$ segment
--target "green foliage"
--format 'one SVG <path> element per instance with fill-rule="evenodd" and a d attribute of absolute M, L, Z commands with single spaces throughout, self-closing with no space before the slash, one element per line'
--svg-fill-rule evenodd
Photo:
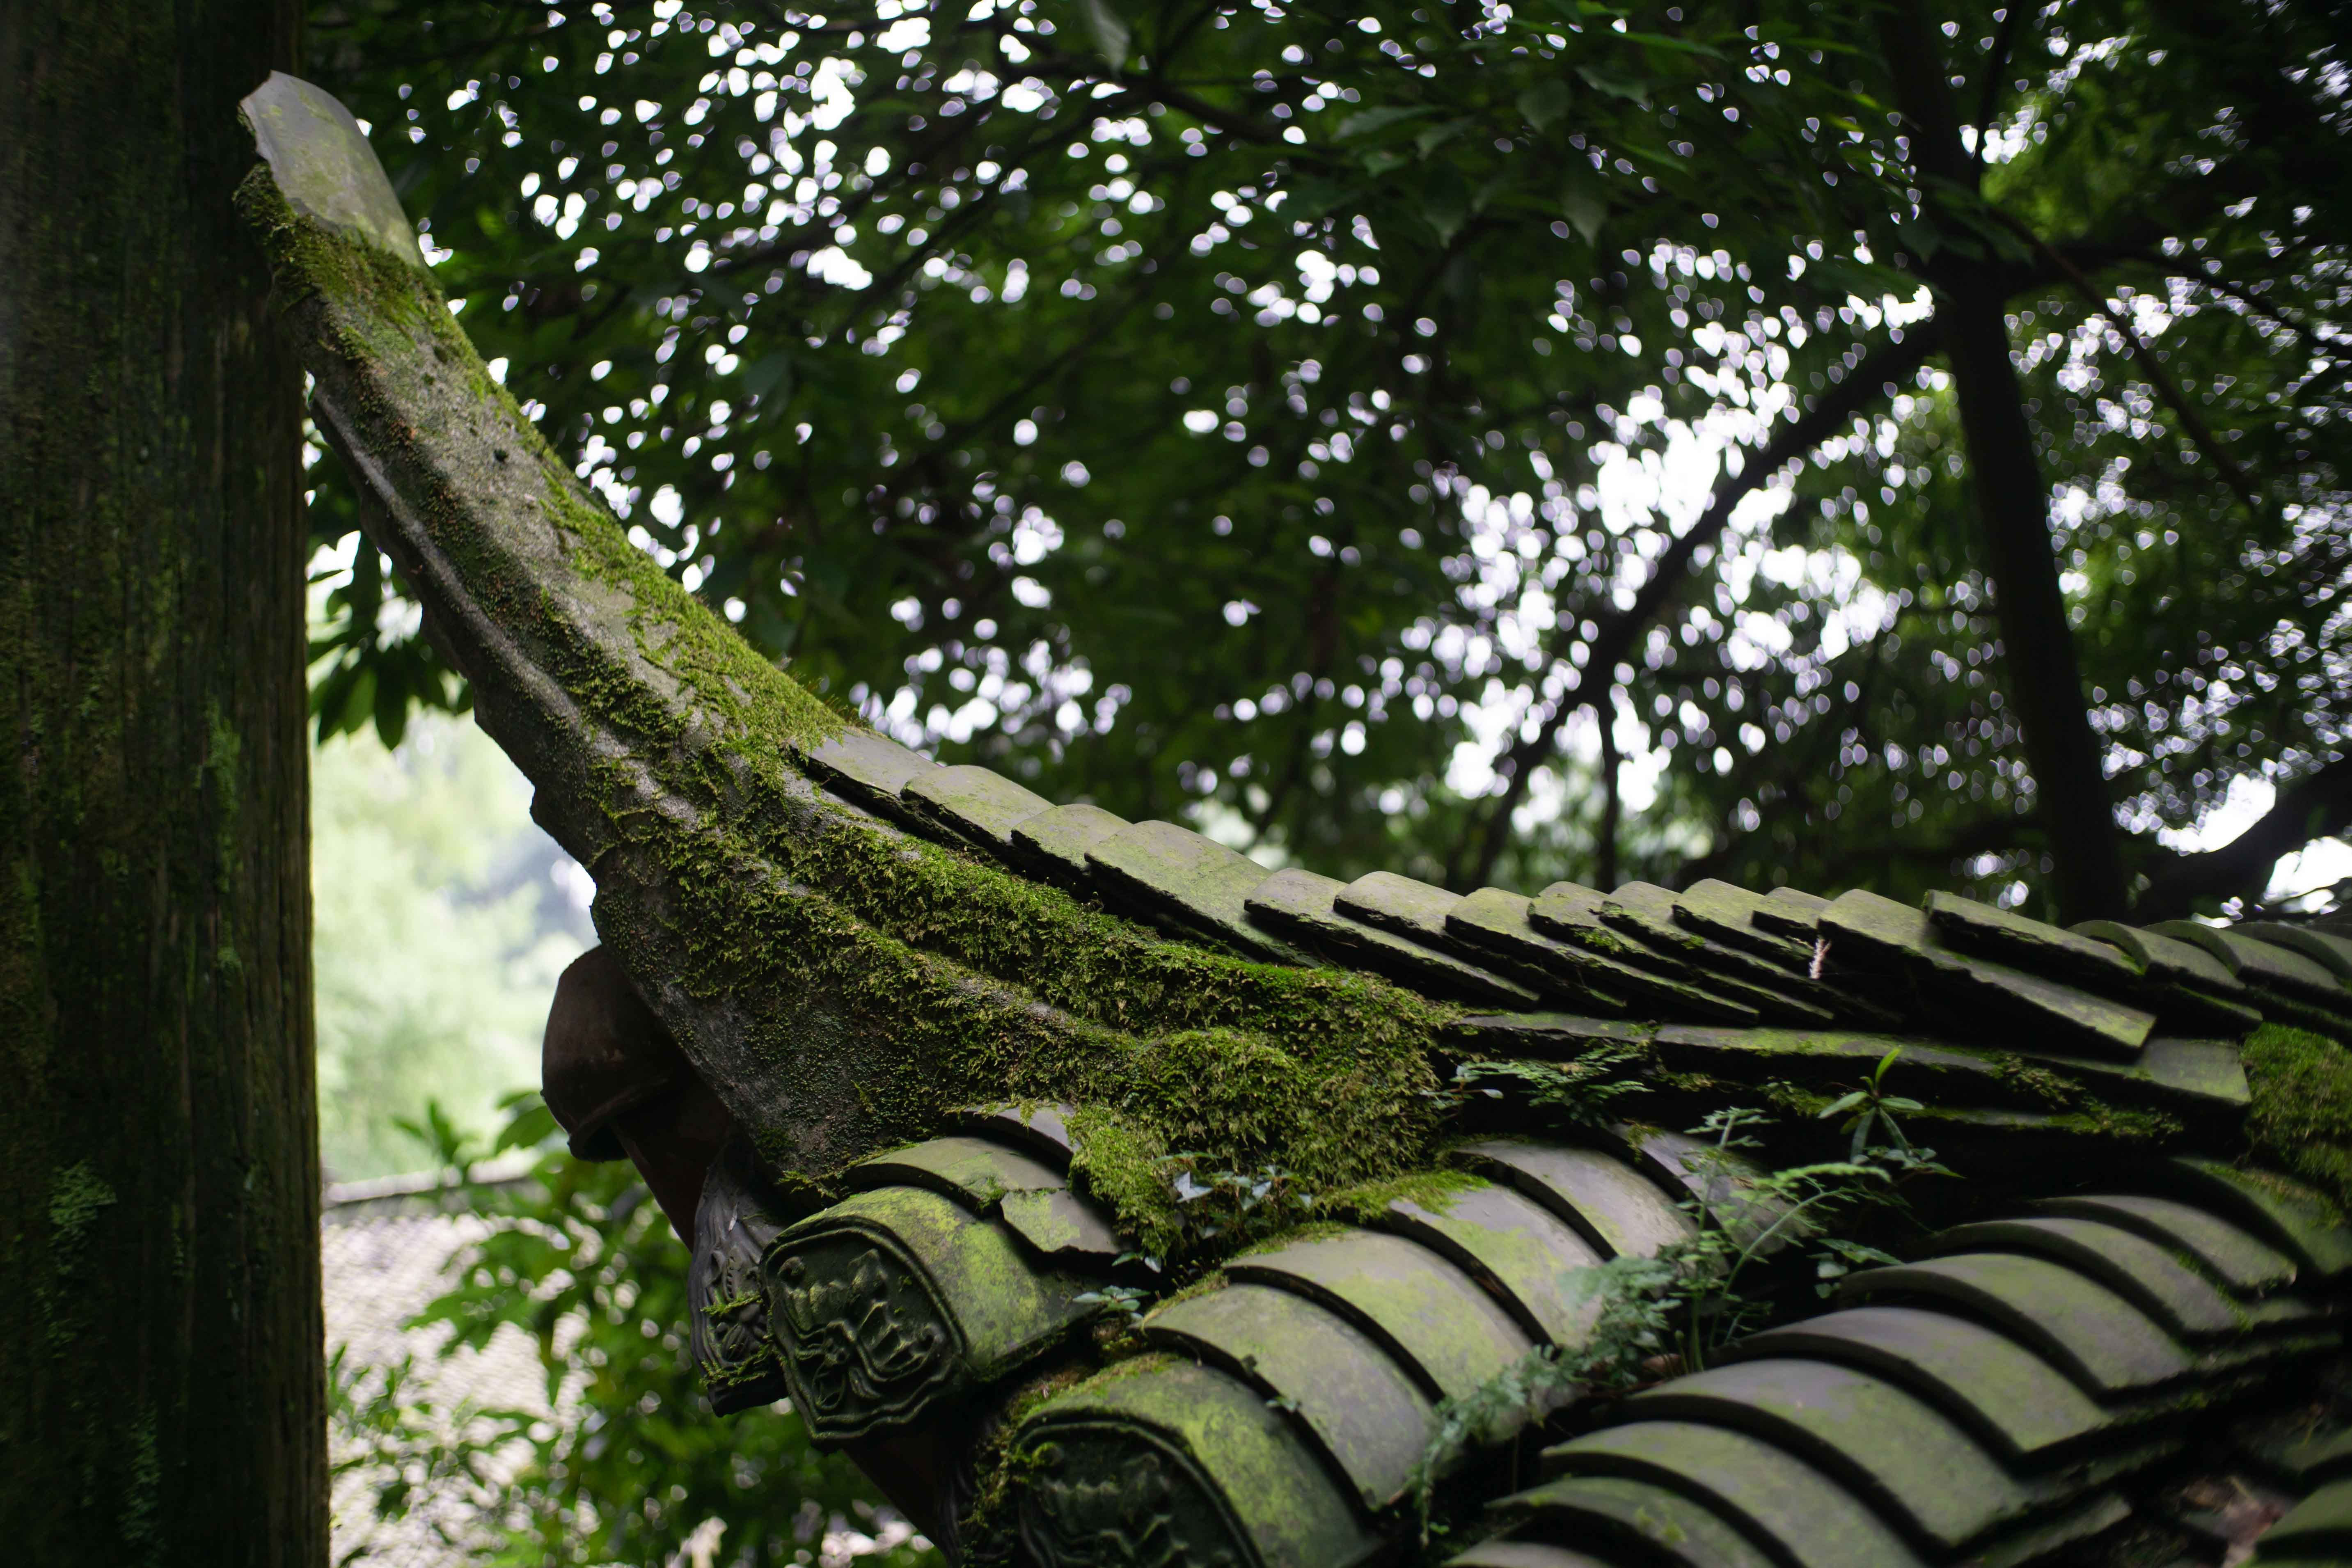
<path fill-rule="evenodd" d="M 415 1326 L 447 1325 L 447 1348 L 485 1346 L 501 1328 L 515 1328 L 537 1344 L 555 1414 L 438 1406 L 413 1387 L 413 1366 L 337 1368 L 332 1420 L 352 1466 L 381 1476 L 374 1504 L 381 1518 L 399 1518 L 433 1488 L 460 1489 L 472 1519 L 459 1543 L 482 1565 L 562 1563 L 668 1563 L 719 1527 L 715 1562 L 760 1567 L 815 1561 L 815 1536 L 833 1520 L 871 1532 L 880 1499 L 845 1458 L 815 1452 L 800 1420 L 783 1404 L 719 1420 L 711 1414 L 685 1347 L 687 1253 L 626 1163 L 585 1163 L 558 1151 L 543 1157 L 527 1180 L 509 1187 L 463 1186 L 467 1209 L 488 1224 L 488 1233 L 459 1254 L 455 1283 L 420 1315 Z M 534 1095 L 513 1100 L 504 1142 L 530 1142 L 545 1116 Z M 911 1568 L 939 1560 L 909 1541 L 862 1558 L 878 1568 Z M 455 1134 L 446 1151 L 467 1163 L 482 1152 Z"/>
<path fill-rule="evenodd" d="M 1887 1111 L 1913 1102 L 1885 1100 L 1878 1091 L 1888 1061 L 1883 1060 L 1863 1090 L 1871 1111 L 1859 1126 L 1883 1125 L 1896 1141 L 1893 1147 L 1855 1142 L 1846 1160 L 1780 1167 L 1757 1175 L 1734 1160 L 1733 1152 L 1764 1146 L 1741 1128 L 1769 1121 L 1763 1113 L 1732 1107 L 1710 1112 L 1692 1132 L 1714 1137 L 1699 1173 L 1706 1177 L 1706 1196 L 1695 1201 L 1700 1223 L 1680 1272 L 1696 1283 L 1678 1354 L 1685 1368 L 1700 1370 L 1723 1345 L 1750 1331 L 1753 1315 L 1769 1308 L 1740 1297 L 1737 1289 L 1743 1270 L 1802 1237 L 1818 1237 L 1812 1256 L 1817 1293 L 1825 1297 L 1853 1263 L 1895 1261 L 1882 1250 L 1827 1232 L 1832 1220 L 1850 1226 L 1858 1211 L 1883 1207 L 1907 1214 L 1899 1189 L 1917 1178 L 1953 1176 L 1930 1151 L 1905 1140 Z"/>
<path fill-rule="evenodd" d="M 1901 1055 L 1900 1046 L 1885 1053 L 1861 1087 L 1833 1100 L 1816 1114 L 1822 1120 L 1847 1117 L 1843 1130 L 1851 1133 L 1849 1161 L 1859 1162 L 1871 1143 L 1874 1131 L 1882 1127 L 1896 1149 L 1907 1152 L 1912 1148 L 1892 1114 L 1899 1110 L 1907 1113 L 1925 1110 L 1923 1103 L 1914 1099 L 1887 1095 L 1885 1083 L 1886 1073 Z"/>
<path fill-rule="evenodd" d="M 1213 1241 L 1224 1251 L 1239 1243 L 1288 1230 L 1314 1214 L 1318 1198 L 1289 1172 L 1273 1163 L 1247 1172 L 1218 1169 L 1200 1154 L 1171 1155 L 1163 1166 L 1185 1227 L 1180 1251 L 1206 1252 Z"/>
<path fill-rule="evenodd" d="M 1595 1309 L 1591 1329 L 1577 1346 L 1542 1345 L 1466 1395 L 1440 1402 L 1428 1444 L 1408 1485 L 1421 1519 L 1423 1548 L 1446 1533 L 1446 1523 L 1433 1511 L 1441 1479 L 1469 1449 L 1538 1424 L 1573 1400 L 1598 1392 L 1622 1392 L 1684 1373 L 1704 1370 L 1725 1346 L 1759 1329 L 1790 1305 L 1785 1289 L 1749 1296 L 1739 1289 L 1744 1272 L 1810 1236 L 1816 1294 L 1826 1296 L 1852 1266 L 1897 1260 L 1865 1242 L 1822 1234 L 1833 1215 L 1847 1227 L 1865 1209 L 1904 1210 L 1900 1186 L 1921 1176 L 1951 1175 L 1927 1149 L 1865 1147 L 1850 1159 L 1758 1171 L 1744 1155 L 1763 1146 L 1751 1131 L 1770 1119 L 1743 1107 L 1713 1111 L 1689 1131 L 1709 1142 L 1690 1167 L 1698 1191 L 1682 1205 L 1696 1222 L 1691 1235 L 1648 1256 L 1622 1255 L 1585 1271 L 1582 1280 Z M 1887 1065 L 1883 1063 L 1865 1089 L 1873 1093 Z"/>
<path fill-rule="evenodd" d="M 1942 373 L 1871 369 L 1934 323 L 1923 268 L 1979 268 L 2009 295 L 2092 707 L 2140 869 L 2166 864 L 2151 831 L 2194 822 L 2240 777 L 2309 772 L 2343 733 L 2341 237 L 2347 230 L 2341 37 L 2321 7 L 2084 0 L 2032 14 L 1937 6 L 1958 111 L 1988 150 L 1981 195 L 1924 182 L 1889 121 L 1890 84 L 1873 11 L 1832 5 L 1248 6 L 1206 0 L 1147 14 L 1081 0 L 807 16 L 786 5 L 407 7 L 332 0 L 313 19 L 314 69 L 368 121 L 471 334 L 659 560 L 817 689 L 944 749 L 1139 817 L 1205 809 L 1341 875 L 1378 866 L 1475 880 L 1507 807 L 1538 807 L 1498 868 L 1526 884 L 1600 867 L 1826 886 L 2032 885 L 2050 853 L 2003 691 L 1954 403 Z M 321 724 L 380 721 L 458 690 L 385 607 L 380 562 L 341 584 Z M 1676 442 L 1763 444 L 1805 405 L 1840 407 L 1811 464 L 1741 476 L 1788 497 L 1669 552 L 1694 503 L 1668 493 Z M 1590 703 L 1664 765 L 1655 804 L 1611 853 Z M 349 531 L 350 502 L 321 470 L 321 540 Z"/>
<path fill-rule="evenodd" d="M 2338 1203 L 2352 1208 L 2352 1052 L 2334 1039 L 2273 1023 L 2256 1031 L 2244 1042 L 2242 1058 L 2252 1096 L 2247 1125 L 2252 1142 L 2263 1154 L 2316 1186 Z"/>
<path fill-rule="evenodd" d="M 530 1412 L 478 1405 L 466 1399 L 446 1405 L 417 1375 L 413 1354 L 381 1368 L 352 1363 L 345 1345 L 336 1345 L 328 1361 L 328 1417 L 339 1456 L 331 1464 L 331 1479 L 356 1473 L 368 1482 L 370 1510 L 377 1521 L 396 1522 L 416 1516 L 436 1542 L 455 1555 L 493 1552 L 499 1525 L 516 1520 L 500 1485 L 502 1450 L 515 1445 L 535 1418 Z M 337 1568 L 369 1561 L 371 1548 L 365 1542 L 341 1553 Z"/>
<path fill-rule="evenodd" d="M 551 879 L 562 857 L 529 822 L 527 788 L 492 742 L 468 724 L 436 719 L 413 727 L 401 752 L 387 752 L 365 732 L 326 742 L 312 752 L 312 890 L 322 1160 L 337 1180 L 389 1174 L 414 1167 L 418 1151 L 395 1130 L 394 1119 L 422 1117 L 426 1095 L 437 1096 L 455 1130 L 483 1139 L 502 1124 L 493 1107 L 500 1094 L 537 1080 L 539 1038 L 557 974 L 593 936 L 583 912 Z"/>
<path fill-rule="evenodd" d="M 1213 1154 L 1185 1152 L 1133 1162 L 1150 1193 L 1133 1211 L 1164 1217 L 1145 1230 L 1142 1250 L 1121 1255 L 1118 1265 L 1139 1264 L 1185 1290 L 1213 1271 L 1213 1261 L 1271 1236 L 1293 1234 L 1298 1226 L 1320 1215 L 1321 1196 L 1292 1172 L 1271 1163 L 1247 1171 L 1223 1168 Z M 1101 1304 L 1106 1311 L 1132 1319 L 1155 1300 L 1156 1292 L 1117 1284 L 1078 1299 Z M 1084 1145 L 1096 1158 L 1098 1171 L 1103 1152 L 1093 1136 Z"/>
<path fill-rule="evenodd" d="M 1631 1043 L 1601 1043 L 1589 1047 L 1571 1061 L 1560 1063 L 1512 1059 L 1473 1059 L 1457 1065 L 1449 1094 L 1458 1104 L 1474 1097 L 1501 1100 L 1505 1096 L 1562 1127 L 1601 1128 L 1622 1113 L 1618 1102 L 1650 1088 L 1642 1074 L 1652 1063 L 1647 1049 Z"/>
<path fill-rule="evenodd" d="M 1416 1172 L 1399 1178 L 1360 1185 L 1318 1195 L 1317 1202 L 1326 1217 L 1348 1220 L 1360 1224 L 1375 1225 L 1384 1222 L 1391 1204 L 1401 1200 L 1439 1214 L 1448 1213 L 1459 1194 L 1484 1184 L 1482 1179 L 1459 1171 L 1441 1169 Z"/>

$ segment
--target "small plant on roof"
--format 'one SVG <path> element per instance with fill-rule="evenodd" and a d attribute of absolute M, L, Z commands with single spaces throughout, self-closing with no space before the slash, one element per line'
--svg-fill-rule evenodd
<path fill-rule="evenodd" d="M 1455 1105 L 1475 1098 L 1512 1100 L 1546 1114 L 1558 1124 L 1601 1128 L 1616 1117 L 1615 1101 L 1650 1087 L 1640 1075 L 1649 1059 L 1642 1047 L 1630 1043 L 1606 1042 L 1591 1046 L 1573 1059 L 1558 1063 L 1507 1059 L 1472 1059 L 1457 1065 L 1451 1084 L 1436 1092 Z"/>
<path fill-rule="evenodd" d="M 1900 1046 L 1889 1050 L 1867 1077 L 1863 1086 L 1839 1098 L 1817 1114 L 1822 1121 L 1846 1115 L 1849 1119 L 1842 1130 L 1852 1132 L 1849 1160 L 1859 1163 L 1871 1146 L 1871 1134 L 1882 1125 L 1895 1150 L 1908 1153 L 1913 1148 L 1895 1120 L 1894 1111 L 1913 1112 L 1925 1109 L 1921 1101 L 1885 1093 L 1886 1075 L 1902 1052 Z"/>
<path fill-rule="evenodd" d="M 1624 1391 L 1705 1367 L 1726 1345 L 1763 1326 L 1779 1306 L 1771 1295 L 1747 1296 L 1738 1289 L 1745 1270 L 1801 1237 L 1811 1237 L 1815 1289 L 1824 1295 L 1855 1265 L 1899 1261 L 1878 1247 L 1819 1233 L 1828 1216 L 1883 1205 L 1906 1209 L 1899 1188 L 1916 1176 L 1953 1173 L 1903 1135 L 1891 1112 L 1919 1109 L 1916 1103 L 1883 1093 L 1892 1052 L 1837 1114 L 1855 1114 L 1851 1158 L 1761 1171 L 1744 1156 L 1764 1145 L 1755 1134 L 1773 1119 L 1759 1110 L 1733 1107 L 1714 1111 L 1687 1131 L 1707 1143 L 1685 1162 L 1698 1187 L 1682 1205 L 1696 1222 L 1690 1236 L 1649 1256 L 1621 1256 L 1586 1271 L 1587 1294 L 1599 1307 L 1581 1346 L 1541 1345 L 1471 1393 L 1439 1404 L 1429 1443 L 1409 1479 L 1406 1495 L 1418 1512 L 1424 1550 L 1450 1529 L 1432 1510 L 1438 1482 L 1471 1447 L 1510 1430 L 1510 1463 L 1516 1475 L 1521 1447 L 1550 1415 L 1587 1391 Z M 1881 1127 L 1892 1143 L 1868 1142 Z"/>
<path fill-rule="evenodd" d="M 1673 1359 L 1680 1370 L 1699 1371 L 1726 1345 L 1753 1331 L 1770 1305 L 1740 1295 L 1738 1283 L 1750 1265 L 1779 1252 L 1796 1237 L 1812 1237 L 1816 1294 L 1826 1295 L 1855 1264 L 1898 1261 L 1879 1248 L 1821 1232 L 1830 1215 L 1876 1207 L 1906 1208 L 1898 1188 L 1916 1176 L 1953 1174 L 1903 1136 L 1886 1110 L 1916 1108 L 1916 1102 L 1887 1100 L 1879 1093 L 1892 1054 L 1880 1063 L 1860 1101 L 1872 1109 L 1853 1123 L 1856 1135 L 1846 1160 L 1812 1163 L 1759 1173 L 1735 1163 L 1734 1152 L 1762 1146 L 1743 1129 L 1766 1122 L 1764 1113 L 1741 1108 L 1719 1109 L 1690 1131 L 1712 1139 L 1706 1152 L 1694 1157 L 1693 1173 L 1704 1175 L 1703 1193 L 1685 1205 L 1699 1223 L 1692 1237 L 1661 1252 L 1675 1262 L 1685 1309 Z M 1866 1135 L 1877 1124 L 1897 1141 L 1892 1146 L 1867 1143 Z"/>
<path fill-rule="evenodd" d="M 1310 1216 L 1317 1205 L 1317 1195 L 1282 1166 L 1269 1163 L 1250 1171 L 1213 1168 L 1202 1153 L 1178 1153 L 1162 1160 L 1161 1172 L 1176 1199 L 1184 1233 L 1181 1252 L 1192 1252 L 1198 1244 L 1223 1237 L 1229 1244 L 1275 1233 Z"/>

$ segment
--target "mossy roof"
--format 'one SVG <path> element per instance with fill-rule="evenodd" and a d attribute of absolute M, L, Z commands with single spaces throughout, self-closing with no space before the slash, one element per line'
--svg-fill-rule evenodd
<path fill-rule="evenodd" d="M 1182 1230 L 1166 1194 L 1165 1163 L 1192 1158 L 1213 1171 L 1278 1167 L 1325 1191 L 1426 1169 L 1445 1126 L 1450 1065 L 1581 1058 L 1596 1041 L 1633 1052 L 1656 1085 L 1707 1096 L 1748 1082 L 1792 1111 L 1829 1100 L 1899 1043 L 1898 1072 L 1955 1137 L 2010 1130 L 2231 1152 L 2251 1099 L 2239 1043 L 2262 1027 L 2292 1027 L 2310 1048 L 2272 1053 L 2306 1089 L 2352 1036 L 2352 942 L 2294 927 L 2057 928 L 1945 894 L 1915 910 L 1867 893 L 1648 885 L 1453 892 L 1383 873 L 1344 883 L 1296 868 L 1276 872 L 1185 826 L 1049 801 L 985 768 L 946 768 L 822 704 L 635 548 L 486 371 L 415 256 L 383 237 L 392 198 L 355 128 L 318 89 L 278 77 L 248 104 L 268 158 L 242 195 L 275 259 L 285 318 L 314 378 L 318 424 L 372 494 L 371 527 L 425 604 L 435 635 L 472 679 L 481 721 L 539 787 L 535 813 L 597 879 L 599 931 L 775 1169 L 827 1190 L 851 1162 L 937 1131 L 954 1106 L 1002 1096 L 1072 1103 L 1081 1170 L 1130 1232 L 1164 1247 Z M 1530 1098 L 1507 1073 L 1486 1098 Z"/>
<path fill-rule="evenodd" d="M 2352 943 L 2275 926 L 2059 929 L 1940 894 L 1916 910 L 1868 894 L 1648 886 L 1452 892 L 1383 875 L 1347 883 L 1261 866 L 1187 827 L 1050 802 L 982 769 L 947 769 L 821 704 L 636 550 L 485 372 L 426 273 L 383 231 L 390 192 L 337 190 L 383 178 L 346 116 L 319 110 L 316 89 L 273 78 L 264 172 L 242 194 L 276 260 L 287 322 L 315 380 L 318 423 L 372 496 L 371 530 L 425 601 L 435 634 L 472 679 L 483 722 L 540 788 L 535 812 L 598 880 L 598 929 L 782 1182 L 833 1193 L 880 1175 L 929 1184 L 866 1190 L 819 1220 L 866 1226 L 829 1254 L 834 1230 L 805 1228 L 809 1297 L 865 1289 L 877 1237 L 906 1247 L 906 1276 L 1001 1307 L 1027 1254 L 1088 1237 L 1067 1215 L 1013 1213 L 1035 1150 L 980 1160 L 962 1143 L 860 1166 L 986 1099 L 1065 1105 L 1070 1182 L 1149 1247 L 1232 1253 L 1251 1227 L 1188 1226 L 1188 1188 L 1245 1194 L 1377 1192 L 1437 1166 L 1450 1140 L 1500 1114 L 1592 1113 L 1593 1062 L 1617 1063 L 1651 1096 L 1720 1106 L 1752 1095 L 1804 1119 L 1876 1069 L 1941 1141 L 2032 1137 L 2235 1155 L 2249 1139 L 2341 1197 L 2351 1160 L 2342 1061 L 2352 1029 Z M 1444 1396 L 1561 1318 L 1513 1253 L 1463 1239 L 1486 1221 L 1421 1178 L 1421 1238 L 1306 1231 L 1234 1258 L 1228 1279 L 1349 1310 L 1383 1354 L 1410 1346 L 1421 1398 Z M 1638 1473 L 1704 1487 L 1746 1532 L 1830 1562 L 1822 1520 L 1852 1518 L 1860 1562 L 1957 1540 L 1974 1517 L 1906 1515 L 1893 1479 L 1862 1507 L 1760 1437 L 1696 1467 L 1688 1410 L 1629 1421 L 1554 1452 L 1562 1489 L 1528 1501 L 1544 1517 L 1612 1506 L 1594 1488 Z M 1269 1508 L 1249 1551 L 1282 1562 L 1319 1464 L 1277 1406 L 1196 1365 L 1142 1358 L 1042 1405 L 1023 1428 L 1122 1423 L 1210 1471 L 1254 1442 Z M 2063 1360 L 2061 1310 L 2098 1288 L 2087 1277 L 1954 1261 L 1916 1267 L 1888 1288 L 1951 1300 Z M 1627 1247 L 1637 1186 L 1484 1136 L 1463 1146 L 1589 1248 Z M 2258 1218 L 2314 1279 L 2352 1269 L 2343 1231 L 2216 1167 L 2177 1163 L 2225 1217 Z M 1077 1296 L 1040 1291 L 1046 1330 L 975 1338 L 951 1310 L 974 1381 L 1058 1334 Z M 1376 1549 L 1344 1498 L 1329 1533 Z M 1071 1477 L 1076 1510 L 1121 1479 Z M 1223 1508 L 1253 1493 L 1232 1476 L 1208 1474 Z M 1745 1474 L 1769 1520 L 1720 1491 Z M 1789 1512 L 1793 1477 L 1817 1490 L 1819 1506 Z"/>

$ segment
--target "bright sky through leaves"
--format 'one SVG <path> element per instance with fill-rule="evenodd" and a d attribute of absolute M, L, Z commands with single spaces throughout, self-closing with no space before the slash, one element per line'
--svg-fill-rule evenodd
<path fill-rule="evenodd" d="M 1925 265 L 1962 255 L 2002 278 L 2089 701 L 2136 865 L 2147 873 L 2242 782 L 2305 776 L 2339 754 L 2344 665 L 2338 476 L 2343 64 L 2294 10 L 2217 17 L 2144 3 L 1938 12 L 1958 106 L 1993 153 L 1978 205 L 1922 204 L 1874 32 L 1843 8 L 1486 6 L 1457 32 L 1435 10 L 1200 5 L 1153 15 L 1036 2 L 937 10 L 887 2 L 860 16 L 749 6 L 329 13 L 315 32 L 322 76 L 368 120 L 474 336 L 651 551 L 798 675 L 909 738 L 1134 816 L 1189 816 L 1321 868 L 1522 882 L 1597 875 L 1601 751 L 1590 703 L 1616 712 L 1625 807 L 1618 873 L 2030 894 L 2048 854 L 2005 685 Z M 382 719 L 445 680 L 358 581 L 320 691 L 330 726 Z M 1714 454 L 1790 431 L 1794 414 L 1852 409 L 1701 549 L 1668 549 L 1703 512 Z"/>

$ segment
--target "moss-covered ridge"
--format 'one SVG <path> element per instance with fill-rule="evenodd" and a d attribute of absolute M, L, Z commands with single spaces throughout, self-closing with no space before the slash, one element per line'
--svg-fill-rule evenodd
<path fill-rule="evenodd" d="M 2352 1051 L 2335 1040 L 2284 1025 L 2269 1024 L 2251 1034 L 2242 1050 L 2252 1096 L 2247 1120 L 2248 1138 L 2256 1150 L 2315 1186 L 2347 1209 L 2352 1209 Z"/>
<path fill-rule="evenodd" d="M 598 879 L 597 922 L 657 1012 L 782 1168 L 820 1184 L 849 1159 L 931 1130 L 955 1102 L 1011 1094 L 1084 1103 L 1093 1136 L 1081 1167 L 1136 1230 L 1165 1232 L 1167 1198 L 1149 1163 L 1180 1150 L 1243 1168 L 1273 1155 L 1318 1187 L 1378 1179 L 1419 1163 L 1433 1122 L 1427 1050 L 1453 1010 L 1363 974 L 1254 963 L 1170 940 L 958 850 L 914 839 L 815 788 L 800 762 L 845 725 L 629 543 L 482 365 L 429 277 L 405 261 L 295 212 L 264 168 L 247 181 L 241 202 L 270 247 L 286 319 L 315 379 L 318 422 L 369 496 L 369 528 L 425 602 L 429 631 L 473 680 L 481 721 L 539 787 L 534 814 Z"/>

